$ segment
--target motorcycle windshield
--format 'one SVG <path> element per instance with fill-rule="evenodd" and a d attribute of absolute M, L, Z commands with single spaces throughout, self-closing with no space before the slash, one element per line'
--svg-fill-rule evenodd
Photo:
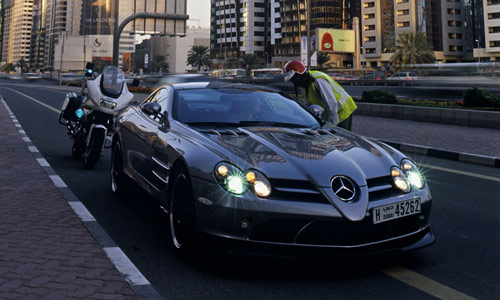
<path fill-rule="evenodd" d="M 125 80 L 125 76 L 124 72 L 120 69 L 116 67 L 112 66 L 105 66 L 101 73 L 102 74 L 101 85 L 100 83 L 102 93 L 107 96 L 114 98 L 118 98 L 122 91 Z"/>

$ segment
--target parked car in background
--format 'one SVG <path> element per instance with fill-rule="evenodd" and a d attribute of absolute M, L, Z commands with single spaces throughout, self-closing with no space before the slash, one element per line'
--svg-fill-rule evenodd
<path fill-rule="evenodd" d="M 336 80 L 359 80 L 360 78 L 358 76 L 346 74 L 338 73 L 331 73 L 329 74 L 334 80 L 338 81 Z"/>
<path fill-rule="evenodd" d="M 389 78 L 388 76 L 387 80 L 407 80 L 405 81 L 417 80 L 418 78 L 416 73 L 415 72 L 407 71 L 400 71 L 393 73 Z"/>
<path fill-rule="evenodd" d="M 373 72 L 365 73 L 361 78 L 361 80 L 381 80 L 386 79 L 387 76 L 385 72 L 375 71 Z"/>

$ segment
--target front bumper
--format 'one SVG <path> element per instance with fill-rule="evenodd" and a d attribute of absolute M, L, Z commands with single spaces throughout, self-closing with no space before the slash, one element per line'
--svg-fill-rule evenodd
<path fill-rule="evenodd" d="M 230 195 L 218 185 L 194 178 L 193 182 L 196 205 L 197 224 L 199 231 L 226 241 L 231 239 L 233 247 L 242 249 L 275 248 L 284 253 L 289 252 L 325 251 L 331 253 L 337 252 L 343 255 L 350 254 L 354 255 L 394 250 L 408 251 L 427 246 L 434 242 L 434 236 L 429 226 L 429 217 L 431 209 L 430 193 L 426 189 L 416 194 L 411 194 L 395 197 L 390 197 L 369 203 L 365 218 L 359 221 L 351 221 L 345 218 L 333 205 L 324 203 L 309 203 L 305 201 L 288 201 L 257 198 L 250 192 L 240 196 Z M 422 213 L 377 224 L 372 223 L 371 208 L 409 199 L 420 196 Z"/>

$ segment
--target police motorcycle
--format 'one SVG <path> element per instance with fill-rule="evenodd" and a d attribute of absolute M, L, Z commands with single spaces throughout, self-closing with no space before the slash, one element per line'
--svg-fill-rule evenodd
<path fill-rule="evenodd" d="M 115 119 L 119 112 L 131 102 L 133 95 L 129 91 L 125 81 L 125 75 L 122 70 L 116 67 L 108 66 L 104 67 L 101 73 L 96 78 L 93 69 L 94 65 L 91 63 L 87 63 L 85 76 L 82 80 L 82 85 L 80 93 L 76 93 L 72 92 L 67 94 L 62 106 L 59 123 L 66 126 L 68 134 L 73 141 L 72 154 L 74 158 L 82 158 L 83 164 L 86 169 L 92 169 L 96 164 L 105 145 L 107 135 L 111 136 L 114 130 Z"/>

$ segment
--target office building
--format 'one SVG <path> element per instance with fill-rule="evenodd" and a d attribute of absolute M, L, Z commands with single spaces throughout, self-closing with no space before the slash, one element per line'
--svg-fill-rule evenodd
<path fill-rule="evenodd" d="M 474 41 L 475 43 L 474 56 L 477 60 L 484 61 L 496 61 L 500 60 L 500 0 L 483 0 L 478 2 L 476 6 L 480 5 L 482 1 L 482 13 L 479 8 L 476 8 L 476 35 Z M 481 21 L 481 16 L 483 20 Z"/>
<path fill-rule="evenodd" d="M 239 58 L 245 54 L 256 54 L 262 58 L 266 59 L 266 44 L 268 43 L 269 27 L 268 21 L 269 5 L 269 0 L 211 0 L 211 54 L 214 59 L 214 68 L 236 68 L 240 66 Z"/>
<path fill-rule="evenodd" d="M 388 65 L 394 52 L 398 35 L 404 32 L 412 32 L 421 31 L 426 33 L 428 40 L 434 51 L 437 62 L 455 62 L 468 61 L 472 59 L 472 46 L 466 38 L 472 31 L 472 26 L 467 20 L 470 9 L 466 9 L 462 0 L 386 0 L 382 1 L 368 0 L 362 0 L 362 43 L 363 51 L 362 60 L 366 66 L 374 67 Z"/>
<path fill-rule="evenodd" d="M 46 14 L 47 0 L 34 0 L 33 7 L 32 27 L 30 49 L 30 58 L 29 62 L 30 70 L 35 71 L 39 71 L 43 70 L 44 66 L 45 46 Z"/>
<path fill-rule="evenodd" d="M 2 62 L 14 63 L 23 58 L 28 64 L 30 57 L 30 46 L 32 23 L 32 18 L 33 0 L 7 0 L 2 2 L 3 8 L 3 23 Z"/>

